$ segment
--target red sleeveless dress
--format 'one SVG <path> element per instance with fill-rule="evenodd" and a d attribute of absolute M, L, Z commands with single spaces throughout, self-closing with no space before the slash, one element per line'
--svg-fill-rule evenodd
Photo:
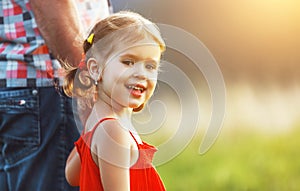
<path fill-rule="evenodd" d="M 153 155 L 157 150 L 155 147 L 144 142 L 141 144 L 139 144 L 132 134 L 130 131 L 130 133 L 137 145 L 139 152 L 139 157 L 137 161 L 130 169 L 130 191 L 164 191 L 166 190 L 160 177 L 155 169 L 152 164 Z M 92 130 L 82 135 L 75 143 L 78 152 L 81 160 L 80 183 L 80 191 L 104 191 L 101 181 L 99 168 L 94 161 L 91 154 L 90 147 L 93 135 L 96 129 L 101 122 L 115 118 L 104 118 L 98 122 Z"/>

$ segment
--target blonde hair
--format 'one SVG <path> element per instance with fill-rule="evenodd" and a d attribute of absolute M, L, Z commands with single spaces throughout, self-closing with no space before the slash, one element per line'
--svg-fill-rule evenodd
<path fill-rule="evenodd" d="M 84 63 L 91 57 L 96 57 L 101 58 L 102 63 L 106 63 L 112 53 L 114 53 L 119 47 L 131 45 L 143 39 L 150 38 L 160 46 L 161 52 L 165 51 L 165 45 L 158 28 L 155 24 L 136 13 L 126 11 L 122 11 L 111 15 L 95 24 L 89 34 L 89 37 L 83 43 L 83 53 L 85 57 Z M 67 66 L 65 78 L 64 90 L 67 95 L 71 97 L 79 97 L 91 100 L 93 94 L 92 91 L 94 82 L 90 76 L 86 68 Z"/>

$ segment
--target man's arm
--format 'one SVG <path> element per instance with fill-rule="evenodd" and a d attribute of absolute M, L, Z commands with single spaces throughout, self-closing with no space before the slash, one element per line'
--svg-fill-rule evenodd
<path fill-rule="evenodd" d="M 83 37 L 82 28 L 76 9 L 76 5 L 73 0 L 30 0 L 30 5 L 34 14 L 38 27 L 44 39 L 52 54 L 58 59 L 65 61 L 74 66 L 80 63 L 81 58 Z"/>

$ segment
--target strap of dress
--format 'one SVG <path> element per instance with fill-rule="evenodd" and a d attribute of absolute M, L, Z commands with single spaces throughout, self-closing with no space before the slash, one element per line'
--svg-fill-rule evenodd
<path fill-rule="evenodd" d="M 85 144 L 89 145 L 90 146 L 93 136 L 93 135 L 95 131 L 99 125 L 100 124 L 104 121 L 114 119 L 114 120 L 117 118 L 103 118 L 97 122 L 91 131 L 84 133 L 81 135 L 81 139 L 84 140 Z"/>
<path fill-rule="evenodd" d="M 100 124 L 104 121 L 114 119 L 115 121 L 116 118 L 109 117 L 111 118 L 103 118 L 96 123 L 91 132 L 92 136 L 93 135 L 95 130 L 96 130 L 99 125 Z M 138 147 L 139 149 L 139 145 L 140 145 L 133 134 L 131 133 L 133 132 L 129 131 L 130 134 L 136 143 L 136 144 Z"/>
<path fill-rule="evenodd" d="M 98 121 L 93 128 L 91 132 L 93 135 L 94 133 L 94 132 L 99 125 L 100 124 L 104 121 L 113 119 L 117 119 L 115 118 L 111 118 L 113 117 L 109 118 L 103 118 Z"/>
<path fill-rule="evenodd" d="M 132 133 L 133 132 L 129 131 L 130 134 L 136 143 L 139 148 L 139 143 L 137 141 L 135 137 Z"/>

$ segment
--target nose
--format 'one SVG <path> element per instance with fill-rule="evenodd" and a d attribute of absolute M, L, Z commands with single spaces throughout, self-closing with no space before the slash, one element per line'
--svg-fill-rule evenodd
<path fill-rule="evenodd" d="M 136 63 L 134 66 L 134 71 L 133 76 L 137 78 L 144 79 L 146 79 L 146 70 L 143 63 L 141 61 L 140 63 Z"/>

